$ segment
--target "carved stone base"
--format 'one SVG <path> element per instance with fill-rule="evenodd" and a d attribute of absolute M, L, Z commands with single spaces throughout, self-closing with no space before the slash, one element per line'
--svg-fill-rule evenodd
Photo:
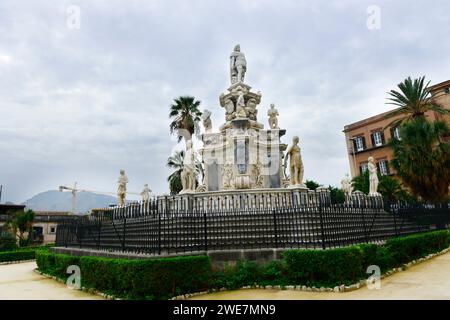
<path fill-rule="evenodd" d="M 235 188 L 238 189 L 249 189 L 251 185 L 250 175 L 237 175 L 235 178 Z"/>

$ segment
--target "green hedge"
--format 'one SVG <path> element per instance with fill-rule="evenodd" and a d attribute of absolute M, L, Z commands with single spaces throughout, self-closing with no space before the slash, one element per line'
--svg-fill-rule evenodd
<path fill-rule="evenodd" d="M 331 287 L 343 284 L 350 284 L 369 277 L 366 273 L 367 267 L 371 265 L 378 265 L 383 272 L 411 261 L 442 250 L 450 246 L 450 233 L 446 231 L 435 231 L 426 233 L 396 238 L 389 240 L 382 246 L 371 244 L 364 244 L 342 248 L 323 250 L 308 250 L 298 249 L 284 251 L 282 261 L 276 261 L 260 266 L 252 262 L 239 262 L 235 265 L 227 264 L 223 270 L 215 271 L 211 287 L 234 289 L 244 286 L 257 284 L 262 285 L 303 285 L 319 287 L 323 286 Z"/>
<path fill-rule="evenodd" d="M 284 252 L 283 256 L 286 263 L 286 275 L 290 281 L 289 282 L 298 284 L 328 286 L 336 284 L 350 283 L 363 276 L 365 271 L 363 266 L 364 258 L 364 251 L 358 246 L 329 250 L 291 250 Z"/>
<path fill-rule="evenodd" d="M 10 233 L 2 232 L 4 233 L 0 233 L 0 252 L 16 250 L 18 247 L 16 243 L 16 237 Z"/>
<path fill-rule="evenodd" d="M 386 242 L 385 247 L 391 254 L 393 266 L 397 266 L 422 257 L 435 252 L 441 251 L 449 246 L 449 231 L 437 231 L 409 236 L 408 237 L 391 239 Z"/>
<path fill-rule="evenodd" d="M 208 256 L 195 256 L 138 260 L 114 259 L 91 257 L 75 257 L 67 255 L 55 254 L 46 251 L 38 250 L 36 256 L 37 265 L 40 271 L 65 279 L 69 276 L 65 273 L 69 265 L 80 265 L 82 286 L 91 288 L 120 297 L 131 299 L 167 299 L 177 295 L 207 290 L 211 278 L 211 264 Z"/>
<path fill-rule="evenodd" d="M 66 279 L 66 270 L 69 265 L 80 265 L 82 285 L 124 298 L 133 299 L 166 299 L 177 295 L 217 288 L 237 289 L 243 286 L 256 285 L 303 285 L 319 287 L 324 286 L 330 287 L 354 283 L 369 276 L 366 272 L 368 265 L 378 265 L 382 272 L 408 262 L 442 250 L 450 246 L 450 233 L 446 231 L 436 231 L 388 240 L 383 246 L 372 244 L 364 244 L 342 248 L 323 250 L 288 250 L 283 253 L 283 259 L 262 265 L 249 261 L 240 261 L 235 264 L 226 264 L 223 270 L 212 271 L 209 258 L 205 256 L 195 256 L 139 260 L 111 259 L 92 257 L 75 257 L 52 253 L 47 249 L 37 250 L 36 259 L 40 271 Z"/>
<path fill-rule="evenodd" d="M 17 250 L 1 252 L 0 253 L 0 262 L 8 262 L 26 260 L 30 260 L 35 259 L 35 249 L 19 249 Z"/>

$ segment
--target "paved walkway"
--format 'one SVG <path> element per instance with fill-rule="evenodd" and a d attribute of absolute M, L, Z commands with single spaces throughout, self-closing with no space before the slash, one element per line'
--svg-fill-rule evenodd
<path fill-rule="evenodd" d="M 358 290 L 345 293 L 336 293 L 328 292 L 324 293 L 295 291 L 291 290 L 278 290 L 250 289 L 220 292 L 194 297 L 191 299 L 226 300 L 254 300 L 252 299 L 271 300 L 283 299 L 286 300 L 308 300 L 359 299 L 363 300 L 388 299 L 398 299 L 402 300 L 411 299 L 440 300 L 446 300 L 450 299 L 450 252 L 425 262 L 416 265 L 402 272 L 397 273 L 385 278 L 381 282 L 381 289 L 368 290 L 367 286 Z"/>
<path fill-rule="evenodd" d="M 27 262 L 14 264 L 0 265 L 0 300 L 76 300 L 83 299 L 81 300 L 93 299 L 97 300 L 102 299 L 102 297 L 86 293 L 80 290 L 75 290 L 67 288 L 64 284 L 51 279 L 46 278 L 33 271 L 36 267 L 36 262 Z"/>

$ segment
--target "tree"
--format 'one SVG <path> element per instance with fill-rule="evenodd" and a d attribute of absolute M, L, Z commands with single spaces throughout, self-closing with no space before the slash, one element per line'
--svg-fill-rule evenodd
<path fill-rule="evenodd" d="M 24 241 L 24 233 L 28 231 L 28 239 L 30 239 L 33 224 L 35 216 L 35 212 L 30 209 L 23 211 L 16 211 L 10 214 L 12 218 L 6 224 L 11 228 L 14 235 L 18 235 L 19 243 L 21 246 Z"/>
<path fill-rule="evenodd" d="M 399 115 L 405 115 L 405 117 L 392 122 L 387 126 L 398 125 L 419 117 L 423 118 L 425 117 L 424 113 L 431 110 L 441 114 L 448 114 L 449 112 L 447 109 L 433 100 L 429 86 L 429 82 L 425 84 L 425 76 L 412 80 L 410 76 L 398 85 L 400 91 L 392 90 L 388 93 L 390 97 L 388 103 L 397 106 L 399 108 L 387 114 L 385 118 L 390 118 Z"/>
<path fill-rule="evenodd" d="M 316 181 L 310 180 L 306 180 L 305 183 L 306 187 L 311 190 L 316 190 L 320 185 Z"/>
<path fill-rule="evenodd" d="M 168 158 L 167 162 L 167 166 L 175 170 L 168 178 L 170 192 L 172 195 L 177 194 L 182 190 L 181 175 L 181 173 L 183 169 L 183 165 L 185 152 L 183 150 L 181 151 L 175 151 L 173 155 Z"/>
<path fill-rule="evenodd" d="M 184 138 L 186 140 L 190 140 L 193 134 L 198 132 L 199 128 L 198 123 L 202 114 L 203 113 L 199 110 L 200 102 L 191 96 L 181 96 L 174 99 L 174 103 L 170 107 L 170 111 L 169 116 L 172 120 L 170 124 L 170 134 L 176 133 L 178 137 L 178 143 Z"/>
<path fill-rule="evenodd" d="M 15 236 L 9 232 L 0 232 L 0 252 L 3 251 L 9 251 L 13 250 L 17 248 L 17 240 Z"/>
<path fill-rule="evenodd" d="M 402 185 L 398 179 L 391 176 L 380 176 L 379 179 L 378 191 L 383 197 L 391 202 L 394 202 L 400 200 L 405 200 L 410 198 L 408 192 L 404 189 Z"/>
<path fill-rule="evenodd" d="M 331 202 L 335 204 L 340 204 L 345 202 L 345 197 L 344 192 L 340 189 L 336 187 L 334 187 L 330 185 L 328 188 L 330 192 L 330 194 Z"/>
<path fill-rule="evenodd" d="M 447 201 L 448 197 L 448 189 L 450 181 L 450 143 L 444 141 L 444 136 L 449 134 L 449 128 L 444 121 L 431 122 L 423 117 L 417 117 L 403 124 L 400 128 L 400 132 L 401 140 L 394 139 L 390 141 L 390 145 L 393 149 L 394 157 L 391 163 L 398 175 L 414 195 L 429 201 Z"/>
<path fill-rule="evenodd" d="M 358 191 L 364 192 L 362 193 L 367 194 L 369 193 L 369 184 L 370 186 L 369 179 L 369 174 L 368 170 L 365 170 L 363 174 L 356 176 L 352 179 L 353 190 L 355 191 L 359 190 Z"/>

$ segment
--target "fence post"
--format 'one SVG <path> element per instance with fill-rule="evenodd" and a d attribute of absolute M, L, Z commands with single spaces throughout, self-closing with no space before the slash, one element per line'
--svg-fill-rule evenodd
<path fill-rule="evenodd" d="M 393 216 L 394 223 L 395 235 L 398 236 L 399 234 L 397 226 L 397 219 L 395 210 L 391 202 L 389 200 L 388 205 L 389 205 L 389 209 L 390 211 Z"/>
<path fill-rule="evenodd" d="M 101 239 L 101 233 L 102 223 L 100 218 L 98 218 L 99 223 L 98 228 L 98 240 L 97 247 L 98 251 L 100 249 Z"/>
<path fill-rule="evenodd" d="M 205 210 L 203 214 L 204 222 L 204 240 L 205 252 L 207 252 L 208 248 L 207 230 L 207 215 Z"/>
<path fill-rule="evenodd" d="M 320 197 L 319 196 L 319 201 L 318 206 L 319 210 L 320 226 L 321 235 L 322 249 L 326 250 L 326 247 L 324 227 L 323 215 L 322 204 Z M 315 194 L 316 202 L 317 200 L 317 194 Z"/>
<path fill-rule="evenodd" d="M 161 255 L 161 215 L 164 213 L 160 212 L 158 214 L 158 255 Z"/>
<path fill-rule="evenodd" d="M 272 210 L 273 216 L 274 233 L 275 243 L 275 248 L 278 248 L 278 234 L 277 225 L 276 214 L 276 210 Z"/>
<path fill-rule="evenodd" d="M 361 215 L 362 219 L 363 227 L 365 242 L 368 243 L 368 235 L 366 223 L 365 218 L 365 214 L 364 209 L 369 207 L 373 207 L 371 204 L 373 203 L 369 200 L 371 200 L 366 194 L 362 195 L 364 200 L 364 205 L 361 205 Z"/>
<path fill-rule="evenodd" d="M 127 212 L 126 211 L 126 207 L 123 207 L 123 220 L 124 218 L 123 227 L 122 244 L 122 251 L 125 251 L 125 247 L 126 233 L 126 223 L 127 221 L 126 216 Z"/>

